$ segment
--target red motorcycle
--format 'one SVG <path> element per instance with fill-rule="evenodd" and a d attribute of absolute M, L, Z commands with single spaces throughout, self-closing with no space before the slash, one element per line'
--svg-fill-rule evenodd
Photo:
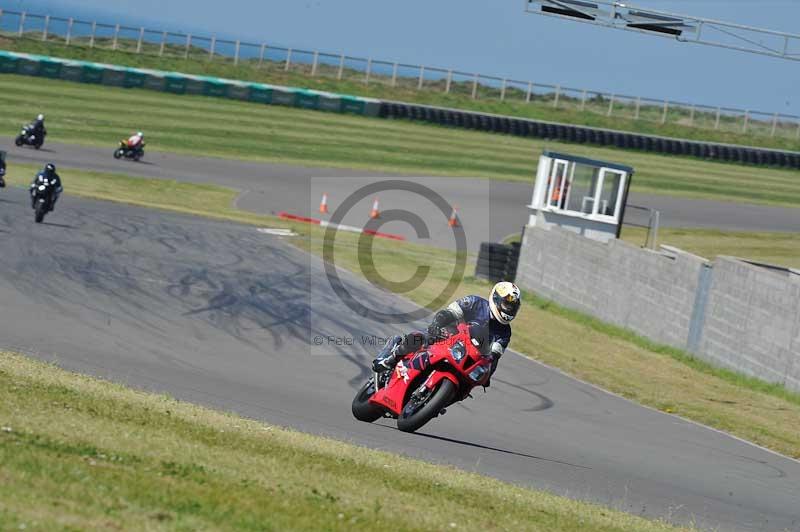
<path fill-rule="evenodd" d="M 358 391 L 352 403 L 352 411 L 355 418 L 361 421 L 372 422 L 382 417 L 396 418 L 398 429 L 405 432 L 414 432 L 445 411 L 446 407 L 467 398 L 474 387 L 486 384 L 491 374 L 493 356 L 481 354 L 483 342 L 478 331 L 471 331 L 468 325 L 460 324 L 454 334 L 443 340 L 406 356 L 398 362 L 393 370 L 374 374 Z"/>

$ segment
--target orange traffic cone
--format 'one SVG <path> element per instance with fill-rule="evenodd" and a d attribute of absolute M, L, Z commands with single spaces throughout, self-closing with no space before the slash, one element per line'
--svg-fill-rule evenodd
<path fill-rule="evenodd" d="M 327 193 L 323 193 L 321 200 L 321 202 L 319 208 L 319 212 L 322 214 L 328 214 L 328 207 L 327 203 L 328 201 L 328 197 Z"/>
<path fill-rule="evenodd" d="M 454 206 L 450 217 L 448 221 L 448 226 L 453 227 L 458 227 L 460 224 L 457 214 L 457 208 Z"/>
<path fill-rule="evenodd" d="M 380 217 L 379 207 L 379 203 L 377 197 L 374 201 L 370 214 L 370 218 L 372 219 L 376 219 Z"/>

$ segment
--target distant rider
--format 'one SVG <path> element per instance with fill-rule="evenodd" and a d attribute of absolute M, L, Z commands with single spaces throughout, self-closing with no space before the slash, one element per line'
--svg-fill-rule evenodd
<path fill-rule="evenodd" d="M 44 122 L 45 118 L 43 114 L 39 114 L 34 122 L 31 123 L 32 134 L 39 138 L 44 139 L 47 134 Z"/>
<path fill-rule="evenodd" d="M 58 199 L 63 190 L 62 184 L 60 176 L 56 172 L 56 167 L 51 162 L 45 165 L 43 170 L 37 174 L 30 186 L 31 202 L 32 207 L 35 207 L 36 188 L 41 185 L 51 185 L 54 187 L 50 205 L 49 207 L 49 211 L 53 210 Z"/>
<path fill-rule="evenodd" d="M 143 150 L 145 145 L 144 140 L 144 136 L 143 132 L 139 131 L 128 138 L 127 142 L 127 146 L 129 150 L 143 154 Z"/>
<path fill-rule="evenodd" d="M 4 179 L 6 171 L 6 163 L 2 153 L 0 153 L 0 188 L 2 188 L 6 186 L 5 180 Z"/>
<path fill-rule="evenodd" d="M 496 369 L 498 362 L 508 346 L 512 335 L 510 323 L 516 316 L 521 304 L 521 291 L 515 284 L 508 282 L 499 282 L 492 289 L 489 300 L 476 295 L 470 295 L 459 299 L 437 313 L 425 334 L 421 332 L 413 332 L 404 336 L 394 336 L 373 362 L 373 371 L 380 372 L 391 370 L 401 358 L 425 346 L 444 339 L 448 336 L 447 329 L 461 323 L 466 323 L 471 327 L 484 328 L 488 333 L 485 352 L 493 354 L 492 375 Z"/>

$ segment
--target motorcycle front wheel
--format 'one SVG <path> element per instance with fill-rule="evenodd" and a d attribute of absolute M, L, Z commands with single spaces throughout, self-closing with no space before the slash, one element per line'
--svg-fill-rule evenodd
<path fill-rule="evenodd" d="M 124 153 L 124 152 L 121 148 L 114 151 L 113 155 L 115 159 L 121 159 Z"/>
<path fill-rule="evenodd" d="M 456 392 L 456 387 L 451 380 L 445 378 L 439 384 L 423 401 L 415 401 L 412 397 L 404 406 L 403 410 L 397 420 L 398 429 L 405 432 L 414 432 L 438 415 L 445 408 L 449 405 Z"/>
<path fill-rule="evenodd" d="M 369 402 L 369 398 L 375 393 L 375 389 L 373 379 L 370 379 L 360 388 L 352 402 L 352 412 L 355 418 L 361 421 L 370 423 L 375 421 L 383 416 L 384 411 L 381 407 Z"/>
<path fill-rule="evenodd" d="M 24 141 L 23 137 L 20 135 L 18 136 L 17 136 L 15 140 L 15 144 L 17 147 L 21 147 L 23 145 Z"/>
<path fill-rule="evenodd" d="M 42 223 L 44 219 L 46 212 L 46 204 L 45 200 L 41 199 L 37 201 L 35 211 L 35 223 Z"/>

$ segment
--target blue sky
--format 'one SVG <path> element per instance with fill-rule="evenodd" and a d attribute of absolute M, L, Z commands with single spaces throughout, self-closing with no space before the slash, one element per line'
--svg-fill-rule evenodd
<path fill-rule="evenodd" d="M 85 0 L 78 2 L 42 0 L 0 0 L 0 8 L 89 16 L 105 21 L 144 24 L 159 29 L 211 33 L 308 49 L 316 49 L 414 64 L 420 63 L 525 80 L 697 103 L 800 115 L 800 63 L 678 42 L 523 13 L 523 0 L 409 0 L 391 3 L 385 0 L 285 0 L 205 2 L 194 0 Z M 635 5 L 800 33 L 800 0 L 637 0 Z"/>

